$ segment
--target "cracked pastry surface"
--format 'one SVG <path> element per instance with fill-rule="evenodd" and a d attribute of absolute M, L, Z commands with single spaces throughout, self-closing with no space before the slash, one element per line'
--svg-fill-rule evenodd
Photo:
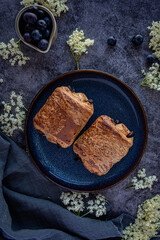
<path fill-rule="evenodd" d="M 113 120 L 109 116 L 102 115 L 96 119 L 96 121 L 92 124 L 90 128 L 85 131 L 75 142 L 73 148 L 74 152 L 80 157 L 82 161 L 84 166 L 92 173 L 94 173 L 100 176 L 105 174 L 111 169 L 113 165 L 121 160 L 128 152 L 130 148 L 133 144 L 133 137 L 127 137 L 130 131 L 123 123 L 115 124 Z"/>
<path fill-rule="evenodd" d="M 89 103 L 88 99 L 84 93 L 77 93 L 73 92 L 67 87 L 62 86 L 55 89 L 44 105 L 35 116 L 33 120 L 34 127 L 44 135 L 45 135 L 47 140 L 53 143 L 58 144 L 62 147 L 66 148 L 71 145 L 76 137 L 86 124 L 92 115 L 94 111 L 93 104 Z"/>

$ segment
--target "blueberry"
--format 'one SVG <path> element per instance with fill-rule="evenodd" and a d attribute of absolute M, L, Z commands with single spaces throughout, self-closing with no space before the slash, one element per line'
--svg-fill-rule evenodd
<path fill-rule="evenodd" d="M 40 19 L 42 20 L 38 20 L 37 23 L 37 28 L 42 31 L 45 31 L 46 27 L 47 29 L 47 24 L 44 20 Z"/>
<path fill-rule="evenodd" d="M 38 42 L 42 37 L 42 36 L 41 32 L 37 29 L 36 29 L 32 31 L 31 36 L 34 41 Z"/>
<path fill-rule="evenodd" d="M 36 14 L 37 14 L 38 9 L 37 6 L 30 6 L 28 10 L 30 10 L 28 11 Z"/>
<path fill-rule="evenodd" d="M 23 18 L 26 23 L 33 24 L 37 21 L 38 18 L 37 17 L 34 13 L 28 12 L 27 12 L 23 14 Z"/>
<path fill-rule="evenodd" d="M 29 43 L 29 42 L 33 41 L 32 40 L 31 36 L 29 32 L 26 32 L 23 36 L 24 40 Z"/>
<path fill-rule="evenodd" d="M 42 50 L 43 51 L 45 51 L 48 47 L 48 41 L 45 39 L 41 39 L 38 44 L 38 48 Z"/>
<path fill-rule="evenodd" d="M 41 9 L 40 8 L 37 12 L 37 16 L 42 19 L 45 15 L 45 12 Z"/>
<path fill-rule="evenodd" d="M 143 41 L 143 36 L 139 34 L 135 36 L 132 38 L 132 43 L 136 45 L 137 46 L 141 45 Z"/>
<path fill-rule="evenodd" d="M 48 29 L 46 29 L 44 33 L 44 38 L 49 39 L 50 35 L 50 30 Z"/>
<path fill-rule="evenodd" d="M 115 45 L 117 41 L 115 37 L 114 36 L 110 36 L 107 41 L 108 45 L 113 46 Z"/>
<path fill-rule="evenodd" d="M 50 18 L 46 16 L 46 17 L 43 18 L 43 19 L 47 24 L 48 28 L 51 24 L 51 19 Z"/>
<path fill-rule="evenodd" d="M 35 29 L 35 25 L 30 24 L 26 24 L 25 27 L 25 32 L 30 32 L 34 30 Z"/>
<path fill-rule="evenodd" d="M 151 54 L 147 56 L 147 62 L 150 63 L 154 63 L 156 59 L 154 55 Z"/>

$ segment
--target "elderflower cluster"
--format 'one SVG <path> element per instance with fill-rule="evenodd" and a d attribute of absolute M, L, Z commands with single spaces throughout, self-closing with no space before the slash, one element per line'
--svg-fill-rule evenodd
<path fill-rule="evenodd" d="M 62 192 L 61 196 L 60 197 L 61 201 L 62 199 L 63 204 L 67 206 L 67 208 L 69 211 L 78 212 L 83 212 L 85 208 L 83 199 L 84 197 L 88 197 L 89 195 L 88 193 L 84 193 L 70 192 Z"/>
<path fill-rule="evenodd" d="M 93 45 L 94 44 L 94 40 L 89 39 L 89 38 L 85 40 L 84 31 L 82 30 L 79 31 L 77 27 L 76 29 L 69 37 L 69 41 L 68 39 L 67 43 L 69 46 L 72 53 L 76 55 L 74 56 L 80 57 L 83 53 L 87 54 L 88 53 L 87 48 L 88 47 Z"/>
<path fill-rule="evenodd" d="M 13 91 L 12 90 L 10 97 L 10 102 L 6 102 L 2 101 L 3 107 L 3 112 L 0 116 L 1 129 L 6 135 L 11 136 L 13 135 L 14 131 L 18 129 L 23 130 L 24 121 L 26 117 L 26 112 L 23 110 L 26 109 L 23 104 L 22 100 L 22 96 L 19 94 L 17 94 Z"/>
<path fill-rule="evenodd" d="M 3 79 L 1 77 L 0 82 L 1 83 L 3 83 Z"/>
<path fill-rule="evenodd" d="M 36 4 L 40 4 L 46 7 L 52 12 L 54 16 L 59 17 L 62 12 L 66 13 L 68 10 L 68 6 L 66 4 L 67 0 L 24 0 L 19 4 L 26 6 Z"/>
<path fill-rule="evenodd" d="M 146 171 L 143 167 L 143 169 L 139 170 L 137 174 L 137 177 L 133 177 L 131 181 L 133 184 L 133 186 L 136 190 L 141 189 L 150 188 L 148 189 L 152 190 L 153 183 L 158 181 L 157 177 L 155 175 L 147 176 L 146 175 Z"/>
<path fill-rule="evenodd" d="M 90 200 L 88 201 L 88 205 L 87 210 L 89 210 L 89 213 L 94 213 L 95 211 L 95 216 L 98 217 L 105 215 L 106 215 L 106 203 L 108 203 L 108 202 L 103 195 L 99 194 L 97 196 L 96 194 L 96 199 L 94 200 Z"/>
<path fill-rule="evenodd" d="M 17 62 L 19 66 L 25 65 L 27 60 L 31 60 L 30 59 L 29 57 L 25 57 L 19 48 L 19 45 L 20 41 L 16 42 L 15 41 L 13 37 L 8 44 L 3 43 L 5 42 L 0 42 L 0 56 L 5 60 L 9 60 L 9 61 L 13 67 Z"/>
<path fill-rule="evenodd" d="M 156 237 L 157 233 L 158 233 L 158 229 L 160 229 L 160 195 L 157 194 L 157 195 L 152 198 L 145 201 L 141 204 L 138 207 L 137 217 L 134 223 L 126 227 L 123 232 L 123 240 L 148 240 L 152 238 L 152 237 Z"/>
<path fill-rule="evenodd" d="M 149 72 L 146 73 L 143 69 L 142 72 L 144 76 L 144 79 L 141 84 L 142 86 L 146 86 L 152 89 L 154 89 L 160 91 L 160 67 L 158 63 L 154 63 L 149 69 Z"/>
<path fill-rule="evenodd" d="M 153 52 L 154 51 L 153 55 L 158 59 L 160 60 L 160 21 L 158 22 L 159 21 L 155 22 L 153 20 L 152 24 L 153 25 L 148 27 L 148 28 L 150 31 L 149 36 L 151 37 L 149 45 L 149 48 L 152 48 Z"/>
<path fill-rule="evenodd" d="M 99 194 L 96 195 L 94 199 L 91 199 L 87 201 L 86 199 L 91 197 L 90 196 L 89 193 L 85 193 L 69 192 L 62 192 L 60 198 L 65 206 L 67 206 L 67 208 L 68 210 L 78 214 L 78 216 L 80 212 L 86 212 L 80 217 L 85 216 L 90 213 L 92 214 L 94 213 L 96 217 L 99 217 L 103 215 L 106 215 L 106 204 L 108 204 L 108 202 L 103 195 Z M 85 206 L 87 203 L 87 207 Z M 88 212 L 85 211 L 87 210 Z"/>

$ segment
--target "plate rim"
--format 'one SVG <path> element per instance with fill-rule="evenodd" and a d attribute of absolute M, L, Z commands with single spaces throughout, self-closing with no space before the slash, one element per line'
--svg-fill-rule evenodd
<path fill-rule="evenodd" d="M 67 72 L 60 75 L 56 77 L 43 86 L 37 93 L 31 102 L 28 110 L 25 122 L 25 135 L 26 145 L 29 155 L 36 166 L 41 173 L 48 179 L 55 184 L 68 190 L 78 192 L 94 192 L 107 189 L 112 187 L 123 181 L 125 179 L 133 172 L 140 162 L 146 148 L 148 137 L 148 127 L 147 118 L 142 104 L 138 97 L 132 89 L 125 83 L 118 78 L 106 72 L 100 71 L 101 70 L 87 69 L 82 69 L 80 70 L 76 70 Z M 127 90 L 129 90 L 137 101 L 139 105 L 143 115 L 144 119 L 145 138 L 144 139 L 143 148 L 138 159 L 135 164 L 130 171 L 126 173 L 123 177 L 114 183 L 108 186 L 105 186 L 105 187 L 92 190 L 79 190 L 65 186 L 62 184 L 58 183 L 52 179 L 40 168 L 36 162 L 36 161 L 32 155 L 32 153 L 29 146 L 28 133 L 27 129 L 28 125 L 28 120 L 32 107 L 36 100 L 39 96 L 48 86 L 52 84 L 59 79 L 64 78 L 64 77 L 70 75 L 75 74 L 77 73 L 94 73 L 107 76 L 108 77 L 112 78 L 127 88 Z"/>

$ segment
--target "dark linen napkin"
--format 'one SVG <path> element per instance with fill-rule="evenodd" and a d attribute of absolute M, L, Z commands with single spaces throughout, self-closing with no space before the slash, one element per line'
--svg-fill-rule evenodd
<path fill-rule="evenodd" d="M 88 239 L 92 240 L 109 239 L 119 239 L 122 235 L 122 229 L 132 221 L 134 218 L 127 214 L 123 214 L 116 218 L 109 220 L 103 220 L 88 218 L 86 217 L 82 218 L 73 214 L 64 208 L 59 200 L 60 194 L 63 189 L 57 186 L 49 180 L 39 171 L 25 151 L 19 147 L 9 138 L 0 132 L 0 210 L 0 239 L 5 240 L 5 239 L 26 240 L 71 240 Z"/>

